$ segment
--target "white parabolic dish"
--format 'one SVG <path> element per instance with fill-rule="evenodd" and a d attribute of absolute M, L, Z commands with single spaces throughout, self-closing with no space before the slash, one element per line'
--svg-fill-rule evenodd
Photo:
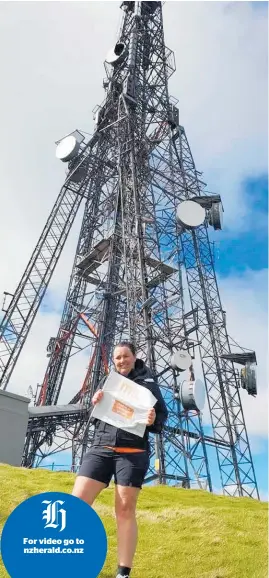
<path fill-rule="evenodd" d="M 65 138 L 61 140 L 56 149 L 56 157 L 61 160 L 69 160 L 73 155 L 78 144 L 76 138 L 72 135 L 70 135 Z"/>
<path fill-rule="evenodd" d="M 115 54 L 114 48 L 113 48 L 111 49 L 110 49 L 106 57 L 105 61 L 110 64 L 112 64 L 116 62 L 119 58 L 119 56 Z"/>
<path fill-rule="evenodd" d="M 194 201 L 188 200 L 181 202 L 177 209 L 177 218 L 180 223 L 184 226 L 192 228 L 193 227 L 198 227 L 204 222 L 205 218 L 205 209 Z"/>
<path fill-rule="evenodd" d="M 173 355 L 171 359 L 171 364 L 173 368 L 176 368 L 180 370 L 185 370 L 189 368 L 192 362 L 191 356 L 190 355 L 187 351 L 179 350 L 173 354 Z"/>
<path fill-rule="evenodd" d="M 120 58 L 122 56 L 125 49 L 125 45 L 123 43 L 119 42 L 115 45 L 115 47 L 110 49 L 106 57 L 105 61 L 109 64 L 115 64 Z"/>
<path fill-rule="evenodd" d="M 193 391 L 195 402 L 196 405 L 199 410 L 203 410 L 205 403 L 205 387 L 204 383 L 201 380 L 197 379 L 194 382 L 193 387 Z"/>
<path fill-rule="evenodd" d="M 181 385 L 181 401 L 184 409 L 191 410 L 197 410 L 202 411 L 204 407 L 205 403 L 205 385 L 201 380 L 197 379 L 193 381 L 184 381 Z"/>

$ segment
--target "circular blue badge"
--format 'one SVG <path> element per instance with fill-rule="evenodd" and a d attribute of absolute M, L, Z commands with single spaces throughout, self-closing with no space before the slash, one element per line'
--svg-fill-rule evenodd
<path fill-rule="evenodd" d="M 83 501 L 71 495 L 60 492 L 48 492 L 33 496 L 21 503 L 9 516 L 4 526 L 1 539 L 1 553 L 4 565 L 12 578 L 20 578 L 25 575 L 29 578 L 51 578 L 63 576 L 67 578 L 74 578 L 74 576 L 84 575 L 88 578 L 97 578 L 102 570 L 107 554 L 107 538 L 103 524 L 96 512 Z"/>

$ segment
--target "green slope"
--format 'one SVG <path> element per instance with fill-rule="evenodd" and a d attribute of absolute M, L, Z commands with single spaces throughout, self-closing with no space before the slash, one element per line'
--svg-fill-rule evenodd
<path fill-rule="evenodd" d="M 267 503 L 246 499 L 230 498 L 213 495 L 203 491 L 187 490 L 159 486 L 143 488 L 138 503 L 139 543 L 131 578 L 268 578 L 267 564 Z M 51 472 L 46 470 L 29 470 L 0 465 L 0 529 L 13 509 L 24 500 L 35 494 L 48 491 L 60 491 L 71 493 L 75 476 L 68 473 Z M 105 526 L 108 538 L 108 556 L 100 578 L 114 578 L 116 563 L 116 539 L 113 506 L 114 491 L 112 486 L 103 492 L 94 506 Z M 0 561 L 0 578 L 9 577 Z"/>

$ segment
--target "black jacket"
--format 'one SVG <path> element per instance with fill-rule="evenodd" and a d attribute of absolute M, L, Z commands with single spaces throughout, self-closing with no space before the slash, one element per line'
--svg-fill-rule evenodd
<path fill-rule="evenodd" d="M 95 424 L 95 429 L 93 442 L 93 446 L 102 446 L 106 445 L 116 447 L 128 447 L 149 450 L 149 433 L 160 433 L 168 416 L 168 412 L 159 387 L 154 380 L 153 375 L 149 369 L 142 360 L 137 359 L 134 368 L 127 377 L 138 384 L 150 390 L 157 400 L 155 406 L 156 418 L 154 424 L 146 427 L 145 433 L 143 438 L 115 427 L 100 420 L 95 419 L 91 422 Z"/>

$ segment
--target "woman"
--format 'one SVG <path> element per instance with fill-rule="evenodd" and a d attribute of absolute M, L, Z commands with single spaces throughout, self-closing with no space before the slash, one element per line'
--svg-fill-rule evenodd
<path fill-rule="evenodd" d="M 129 578 L 137 543 L 136 503 L 150 462 L 149 432 L 160 433 L 168 414 L 161 392 L 151 373 L 142 360 L 136 358 L 136 352 L 132 343 L 124 341 L 116 345 L 113 356 L 113 361 L 117 372 L 138 384 L 150 390 L 157 400 L 155 407 L 148 411 L 145 434 L 143 438 L 120 429 L 96 419 L 93 443 L 90 449 L 85 455 L 74 486 L 73 495 L 82 499 L 91 505 L 100 492 L 109 485 L 113 474 L 115 481 L 115 510 L 117 526 L 118 550 L 118 568 L 116 578 Z M 104 394 L 102 390 L 97 390 L 92 399 L 93 406 L 100 401 Z"/>

